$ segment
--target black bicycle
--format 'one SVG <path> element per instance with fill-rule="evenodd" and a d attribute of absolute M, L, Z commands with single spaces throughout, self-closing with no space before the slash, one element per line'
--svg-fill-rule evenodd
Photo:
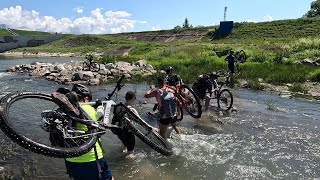
<path fill-rule="evenodd" d="M 85 58 L 86 59 L 83 63 L 83 70 L 86 71 L 98 72 L 100 69 L 100 64 L 99 64 L 93 60 L 93 56 L 91 55 L 86 55 Z"/>
<path fill-rule="evenodd" d="M 50 95 L 38 92 L 18 92 L 9 94 L 3 97 L 0 102 L 0 128 L 11 140 L 23 147 L 33 152 L 47 156 L 59 158 L 67 158 L 79 156 L 91 150 L 101 136 L 109 130 L 113 128 L 130 128 L 136 136 L 149 146 L 158 152 L 166 156 L 173 155 L 172 146 L 163 138 L 158 133 L 158 132 L 142 119 L 136 115 L 122 103 L 116 104 L 111 98 L 115 92 L 120 90 L 123 85 L 120 84 L 124 77 L 123 75 L 117 83 L 115 88 L 102 103 L 105 112 L 103 117 L 100 121 L 95 121 L 89 117 L 81 107 L 81 103 L 72 101 L 68 93 L 64 94 L 59 92 L 55 92 Z M 115 109 L 117 106 L 121 106 L 126 110 L 116 114 L 114 109 L 112 114 L 120 117 L 121 121 L 119 126 L 113 125 L 109 123 L 111 108 Z M 85 130 L 80 130 L 76 128 L 75 123 L 81 124 L 86 126 Z M 90 102 L 89 105 L 95 105 L 97 102 Z"/>
<path fill-rule="evenodd" d="M 233 103 L 233 96 L 229 89 L 223 88 L 222 87 L 230 81 L 229 73 L 225 73 L 219 72 L 217 74 L 219 78 L 224 78 L 224 80 L 218 80 L 217 82 L 218 86 L 217 90 L 213 93 L 212 92 L 211 97 L 213 99 L 217 99 L 218 108 L 219 108 L 225 111 L 229 111 L 232 107 Z M 212 95 L 213 95 L 215 96 L 212 97 Z"/>

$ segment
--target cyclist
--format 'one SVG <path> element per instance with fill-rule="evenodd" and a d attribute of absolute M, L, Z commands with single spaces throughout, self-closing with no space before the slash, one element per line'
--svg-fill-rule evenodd
<path fill-rule="evenodd" d="M 93 56 L 90 54 L 86 54 L 85 56 L 85 60 L 86 59 L 91 63 L 93 60 Z"/>
<path fill-rule="evenodd" d="M 167 75 L 164 80 L 165 84 L 171 86 L 180 86 L 182 84 L 182 80 L 180 76 L 178 74 L 174 74 L 174 69 L 170 66 L 168 66 L 166 70 L 166 73 Z M 158 107 L 158 104 L 155 104 L 153 108 L 153 112 L 149 112 L 151 111 L 147 112 L 151 115 L 155 114 L 156 111 Z M 154 89 L 156 87 L 153 85 L 149 87 L 152 88 L 150 89 Z"/>
<path fill-rule="evenodd" d="M 72 179 L 76 180 L 83 180 L 87 179 L 100 180 L 108 180 L 113 179 L 111 172 L 103 156 L 103 152 L 100 140 L 98 140 L 95 146 L 87 153 L 77 157 L 71 158 L 66 158 L 65 161 L 67 172 Z M 90 102 L 92 99 L 92 94 L 90 90 L 86 86 L 79 84 L 75 84 L 72 89 L 72 90 L 77 96 L 80 102 Z M 99 115 L 93 106 L 89 105 L 80 105 L 88 115 L 95 120 L 99 120 Z M 87 128 L 84 124 L 76 123 L 76 128 L 83 130 Z"/>
<path fill-rule="evenodd" d="M 174 74 L 174 70 L 170 65 L 168 68 L 167 66 L 166 73 L 167 75 L 165 79 L 165 83 L 170 86 L 180 86 L 182 84 L 182 80 L 180 76 L 178 74 Z"/>
<path fill-rule="evenodd" d="M 118 137 L 122 142 L 124 146 L 124 150 L 128 151 L 127 152 L 127 157 L 132 157 L 133 151 L 134 153 L 135 141 L 135 137 L 133 132 L 129 129 L 111 129 L 113 133 L 117 135 Z M 124 104 L 135 114 L 139 117 L 139 115 L 136 109 L 132 107 L 135 102 L 136 98 L 135 93 L 131 91 L 128 91 L 125 96 L 125 98 L 126 102 Z M 117 114 L 120 112 L 125 110 L 123 107 L 119 106 L 116 109 L 116 113 L 112 120 L 112 124 L 119 125 L 120 121 L 121 122 L 119 118 L 116 114 Z"/>
<path fill-rule="evenodd" d="M 211 98 L 211 94 L 214 92 L 215 95 L 217 95 L 217 87 L 218 89 L 217 81 L 218 75 L 214 72 L 213 72 L 209 74 L 203 74 L 197 77 L 196 81 L 193 84 L 192 88 L 196 94 L 199 98 L 200 99 L 204 99 L 205 101 L 205 111 L 208 111 Z"/>
<path fill-rule="evenodd" d="M 234 51 L 232 50 L 231 49 L 229 54 L 225 59 L 225 61 L 228 61 L 228 67 L 232 75 L 234 72 L 234 66 L 235 60 Z"/>
<path fill-rule="evenodd" d="M 172 128 L 175 130 L 177 134 L 180 134 L 181 132 L 180 128 L 178 127 L 176 123 L 177 119 L 177 102 L 173 92 L 168 88 L 165 87 L 165 83 L 164 78 L 158 76 L 157 81 L 157 87 L 155 88 L 150 87 L 150 89 L 145 93 L 144 97 L 147 98 L 155 97 L 157 101 L 160 114 L 160 122 L 159 124 L 160 134 L 163 138 L 167 138 L 166 137 L 165 135 L 169 124 L 171 124 Z"/>

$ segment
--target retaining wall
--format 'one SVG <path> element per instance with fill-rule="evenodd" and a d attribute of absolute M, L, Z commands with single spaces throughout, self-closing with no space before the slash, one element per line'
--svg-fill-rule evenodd
<path fill-rule="evenodd" d="M 17 48 L 26 47 L 37 46 L 39 45 L 48 43 L 62 38 L 64 37 L 56 35 L 58 36 L 51 35 L 53 36 L 0 36 L 0 53 L 8 50 Z"/>

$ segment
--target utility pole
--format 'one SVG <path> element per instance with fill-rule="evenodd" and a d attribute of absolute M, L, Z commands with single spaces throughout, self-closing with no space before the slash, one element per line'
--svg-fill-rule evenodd
<path fill-rule="evenodd" d="M 224 21 L 226 21 L 227 11 L 227 5 L 224 9 Z"/>

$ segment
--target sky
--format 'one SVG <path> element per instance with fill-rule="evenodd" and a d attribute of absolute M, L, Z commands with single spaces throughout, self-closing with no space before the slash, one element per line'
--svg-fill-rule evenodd
<path fill-rule="evenodd" d="M 224 21 L 224 10 L 227 6 L 226 20 L 237 22 L 258 22 L 301 18 L 310 8 L 310 4 L 313 0 L 156 0 L 59 0 L 0 0 L 0 24 L 4 24 L 8 27 L 14 29 L 19 29 L 50 32 L 78 34 L 111 34 L 125 32 L 135 32 L 161 30 L 172 29 L 177 26 L 181 26 L 186 18 L 192 27 L 218 25 L 220 21 Z"/>

